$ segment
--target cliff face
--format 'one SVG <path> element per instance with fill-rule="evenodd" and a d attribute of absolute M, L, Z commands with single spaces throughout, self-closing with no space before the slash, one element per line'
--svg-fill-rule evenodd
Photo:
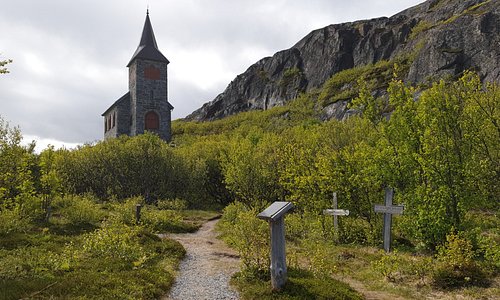
<path fill-rule="evenodd" d="M 339 71 L 395 58 L 408 53 L 414 54 L 405 77 L 406 81 L 414 84 L 426 82 L 448 75 L 457 75 L 467 69 L 472 69 L 479 73 L 484 80 L 500 82 L 500 0 L 430 0 L 388 18 L 382 18 L 332 25 L 313 31 L 291 48 L 262 59 L 235 78 L 221 94 L 191 114 L 185 119 L 200 121 L 217 119 L 243 111 L 255 109 L 263 110 L 284 104 L 302 92 L 307 92 L 322 86 L 324 82 Z M 325 118 L 343 118 L 346 113 L 346 100 L 323 107 Z"/>

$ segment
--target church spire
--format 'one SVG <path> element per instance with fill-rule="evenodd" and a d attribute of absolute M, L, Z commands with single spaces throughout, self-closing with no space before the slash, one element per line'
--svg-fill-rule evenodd
<path fill-rule="evenodd" d="M 128 67 L 137 58 L 150 60 L 164 62 L 169 63 L 168 59 L 162 54 L 158 48 L 150 20 L 149 15 L 149 8 L 147 10 L 146 18 L 140 42 L 138 47 L 127 66 Z"/>

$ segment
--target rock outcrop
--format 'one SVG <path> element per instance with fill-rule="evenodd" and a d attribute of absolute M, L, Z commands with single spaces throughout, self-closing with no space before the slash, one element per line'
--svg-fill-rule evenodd
<path fill-rule="evenodd" d="M 284 104 L 303 92 L 307 92 L 320 87 L 333 75 L 342 70 L 374 63 L 383 60 L 390 60 L 404 54 L 415 53 L 404 79 L 411 84 L 422 83 L 449 75 L 455 76 L 467 69 L 472 69 L 478 72 L 485 81 L 500 81 L 500 0 L 430 0 L 392 16 L 368 20 L 332 25 L 313 31 L 289 49 L 277 53 L 271 57 L 263 58 L 234 79 L 223 92 L 187 117 L 185 119 L 200 121 L 217 119 L 243 111 L 255 109 L 263 110 Z M 347 101 L 341 101 L 322 108 L 327 118 L 343 118 L 346 112 Z"/>

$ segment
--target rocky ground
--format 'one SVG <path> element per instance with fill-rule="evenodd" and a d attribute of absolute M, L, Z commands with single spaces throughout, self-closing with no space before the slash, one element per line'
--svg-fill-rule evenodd
<path fill-rule="evenodd" d="M 238 293 L 228 285 L 231 275 L 239 270 L 239 260 L 237 254 L 226 246 L 223 242 L 217 239 L 214 227 L 218 220 L 213 220 L 204 224 L 197 232 L 189 234 L 173 234 L 168 236 L 178 241 L 183 245 L 187 252 L 185 259 L 181 262 L 178 275 L 176 281 L 169 294 L 162 299 L 167 300 L 174 300 L 178 299 L 187 300 L 194 299 L 198 300 L 205 299 L 239 299 Z"/>

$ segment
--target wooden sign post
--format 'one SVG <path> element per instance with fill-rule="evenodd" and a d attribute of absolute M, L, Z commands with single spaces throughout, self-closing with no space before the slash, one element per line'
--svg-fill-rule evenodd
<path fill-rule="evenodd" d="M 279 290 L 283 287 L 287 280 L 287 270 L 286 263 L 285 244 L 284 215 L 293 208 L 293 204 L 290 202 L 275 202 L 262 212 L 257 215 L 258 218 L 266 220 L 269 222 L 271 234 L 271 264 L 270 268 L 271 276 L 271 282 L 273 290 Z"/>
<path fill-rule="evenodd" d="M 334 228 L 335 232 L 338 232 L 338 216 L 348 216 L 349 214 L 349 210 L 337 209 L 338 204 L 337 199 L 337 194 L 335 191 L 333 194 L 333 209 L 327 209 L 323 210 L 323 214 L 328 215 L 333 215 L 334 219 Z"/>
<path fill-rule="evenodd" d="M 390 252 L 391 236 L 391 232 L 392 216 L 393 214 L 400 215 L 404 212 L 404 205 L 392 205 L 392 202 L 394 191 L 392 188 L 385 188 L 385 205 L 375 205 L 374 211 L 378 213 L 384 213 L 384 227 L 383 231 L 384 243 L 384 249 L 386 252 Z"/>
<path fill-rule="evenodd" d="M 141 215 L 141 211 L 142 205 L 140 204 L 136 204 L 135 209 L 136 207 L 135 214 L 136 219 L 136 223 L 137 225 L 140 221 Z"/>

